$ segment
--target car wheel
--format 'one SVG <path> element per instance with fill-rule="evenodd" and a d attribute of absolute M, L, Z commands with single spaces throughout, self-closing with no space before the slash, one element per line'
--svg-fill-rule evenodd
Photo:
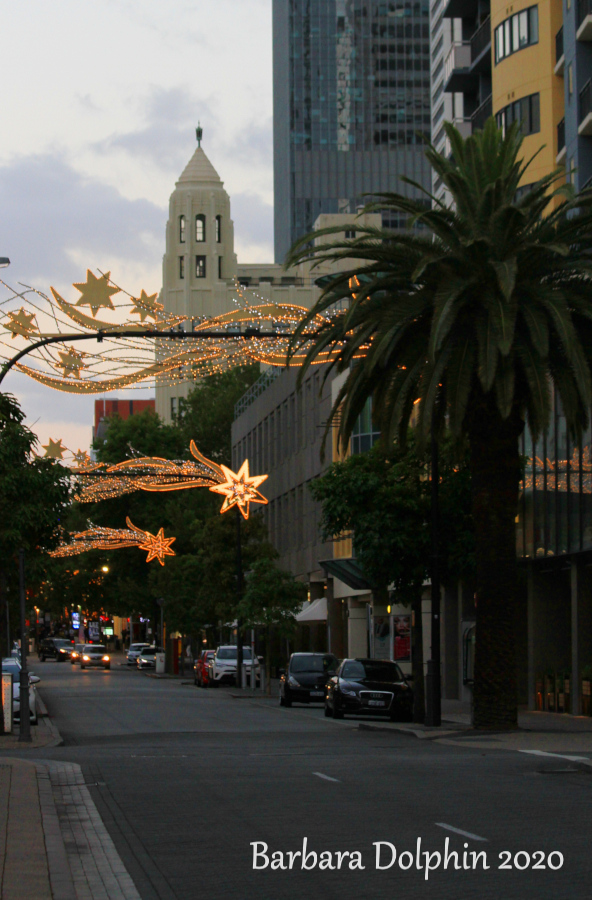
<path fill-rule="evenodd" d="M 104 667 L 106 670 L 110 670 L 111 667 L 110 664 L 108 664 Z"/>
<path fill-rule="evenodd" d="M 84 664 L 81 663 L 80 667 L 82 671 L 83 670 L 86 668 Z"/>
<path fill-rule="evenodd" d="M 289 695 L 285 693 L 284 696 L 284 706 L 288 708 L 292 708 L 292 699 Z"/>
<path fill-rule="evenodd" d="M 333 719 L 343 719 L 344 715 L 343 711 L 339 709 L 337 704 L 335 700 L 334 699 L 332 713 Z"/>
<path fill-rule="evenodd" d="M 31 725 L 37 726 L 38 724 L 38 718 L 36 717 L 33 719 L 31 719 Z"/>
<path fill-rule="evenodd" d="M 325 717 L 331 717 L 332 715 L 331 709 L 329 707 L 327 703 L 325 703 L 324 709 L 324 713 Z"/>
<path fill-rule="evenodd" d="M 45 655 L 41 654 L 43 655 L 39 655 L 41 656 L 39 657 L 41 662 L 44 662 L 45 660 Z"/>

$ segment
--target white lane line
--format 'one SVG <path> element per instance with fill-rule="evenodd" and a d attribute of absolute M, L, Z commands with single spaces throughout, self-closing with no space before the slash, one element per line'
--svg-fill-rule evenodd
<path fill-rule="evenodd" d="M 484 842 L 488 842 L 488 839 L 466 831 L 457 828 L 446 823 L 440 823 L 435 823 L 437 826 L 449 831 L 453 832 L 469 839 Z"/>
<path fill-rule="evenodd" d="M 551 758 L 563 759 L 571 761 L 576 761 L 583 762 L 589 765 L 592 765 L 592 760 L 588 757 L 584 757 L 580 756 L 559 754 L 555 753 L 538 750 L 530 750 L 520 749 L 519 752 L 527 754 Z"/>
<path fill-rule="evenodd" d="M 339 780 L 322 773 L 318 772 L 313 772 L 312 774 L 324 780 L 326 780 L 332 782 L 340 783 Z"/>

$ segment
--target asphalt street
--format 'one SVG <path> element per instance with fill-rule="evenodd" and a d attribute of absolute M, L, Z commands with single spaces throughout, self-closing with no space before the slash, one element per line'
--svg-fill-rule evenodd
<path fill-rule="evenodd" d="M 327 721 L 320 707 L 283 709 L 269 699 L 234 699 L 230 690 L 203 690 L 177 680 L 154 678 L 120 665 L 108 672 L 32 660 L 44 701 L 66 744 L 40 753 L 43 758 L 80 764 L 95 804 L 143 900 L 191 900 L 207 896 L 219 900 L 338 900 L 403 897 L 465 900 L 588 900 L 592 894 L 592 857 L 590 850 L 592 775 L 564 761 L 472 747 L 470 734 L 461 746 L 448 746 L 389 731 L 359 730 L 359 720 Z M 302 856 L 295 856 L 290 870 L 288 852 L 301 851 L 306 837 L 308 870 L 302 870 Z M 375 842 L 383 842 L 379 862 L 386 867 L 377 871 Z M 253 869 L 253 842 L 259 842 L 256 862 L 266 868 Z M 449 860 L 443 867 L 447 839 Z"/>

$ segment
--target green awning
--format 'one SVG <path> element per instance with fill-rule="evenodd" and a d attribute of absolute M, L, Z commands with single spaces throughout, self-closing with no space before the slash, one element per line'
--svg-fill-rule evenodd
<path fill-rule="evenodd" d="M 356 590 L 372 590 L 371 585 L 365 575 L 359 564 L 355 558 L 339 558 L 319 561 L 326 574 L 339 579 L 348 586 Z"/>

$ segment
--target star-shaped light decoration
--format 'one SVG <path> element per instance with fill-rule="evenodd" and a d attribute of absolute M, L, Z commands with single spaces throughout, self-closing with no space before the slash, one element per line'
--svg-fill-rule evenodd
<path fill-rule="evenodd" d="M 27 313 L 22 306 L 18 313 L 7 313 L 10 320 L 9 324 L 2 326 L 12 333 L 12 340 L 17 336 L 29 337 L 34 332 L 39 332 L 38 326 L 33 324 L 35 317 L 35 313 Z"/>
<path fill-rule="evenodd" d="M 72 349 L 67 352 L 58 351 L 62 361 L 61 363 L 57 364 L 58 368 L 62 368 L 64 373 L 65 378 L 72 374 L 76 378 L 80 378 L 80 370 L 86 367 L 81 361 L 84 355 Z"/>
<path fill-rule="evenodd" d="M 156 558 L 160 564 L 164 567 L 164 556 L 176 556 L 175 552 L 171 548 L 171 544 L 177 539 L 174 537 L 165 539 L 163 527 L 159 529 L 157 535 L 153 535 L 149 532 L 145 532 L 146 540 L 138 545 L 139 549 L 147 551 L 148 555 L 146 561 L 147 563 Z"/>
<path fill-rule="evenodd" d="M 148 295 L 143 289 L 139 298 L 133 298 L 134 306 L 130 313 L 139 315 L 142 323 L 148 317 L 152 318 L 156 320 L 158 314 L 164 311 L 164 306 L 156 301 L 158 294 Z"/>
<path fill-rule="evenodd" d="M 99 309 L 103 307 L 114 309 L 110 296 L 119 292 L 119 288 L 111 287 L 109 282 L 110 272 L 108 272 L 98 278 L 89 270 L 87 270 L 87 281 L 84 283 L 74 283 L 73 286 L 79 290 L 82 295 L 75 305 L 80 306 L 88 305 L 92 312 L 94 318 Z"/>
<path fill-rule="evenodd" d="M 72 455 L 75 462 L 80 468 L 84 467 L 90 463 L 91 459 L 89 453 L 78 448 L 78 451 Z"/>
<path fill-rule="evenodd" d="M 41 445 L 46 452 L 43 458 L 59 459 L 61 460 L 67 448 L 62 445 L 62 440 L 60 439 L 56 441 L 50 438 L 48 445 Z"/>
<path fill-rule="evenodd" d="M 257 489 L 261 483 L 267 479 L 269 475 L 249 476 L 249 463 L 246 459 L 237 473 L 235 473 L 223 465 L 220 466 L 226 479 L 224 483 L 210 487 L 210 491 L 224 495 L 225 499 L 220 512 L 224 513 L 233 506 L 237 505 L 239 510 L 246 520 L 249 516 L 249 506 L 250 502 L 268 504 L 267 500 Z"/>

